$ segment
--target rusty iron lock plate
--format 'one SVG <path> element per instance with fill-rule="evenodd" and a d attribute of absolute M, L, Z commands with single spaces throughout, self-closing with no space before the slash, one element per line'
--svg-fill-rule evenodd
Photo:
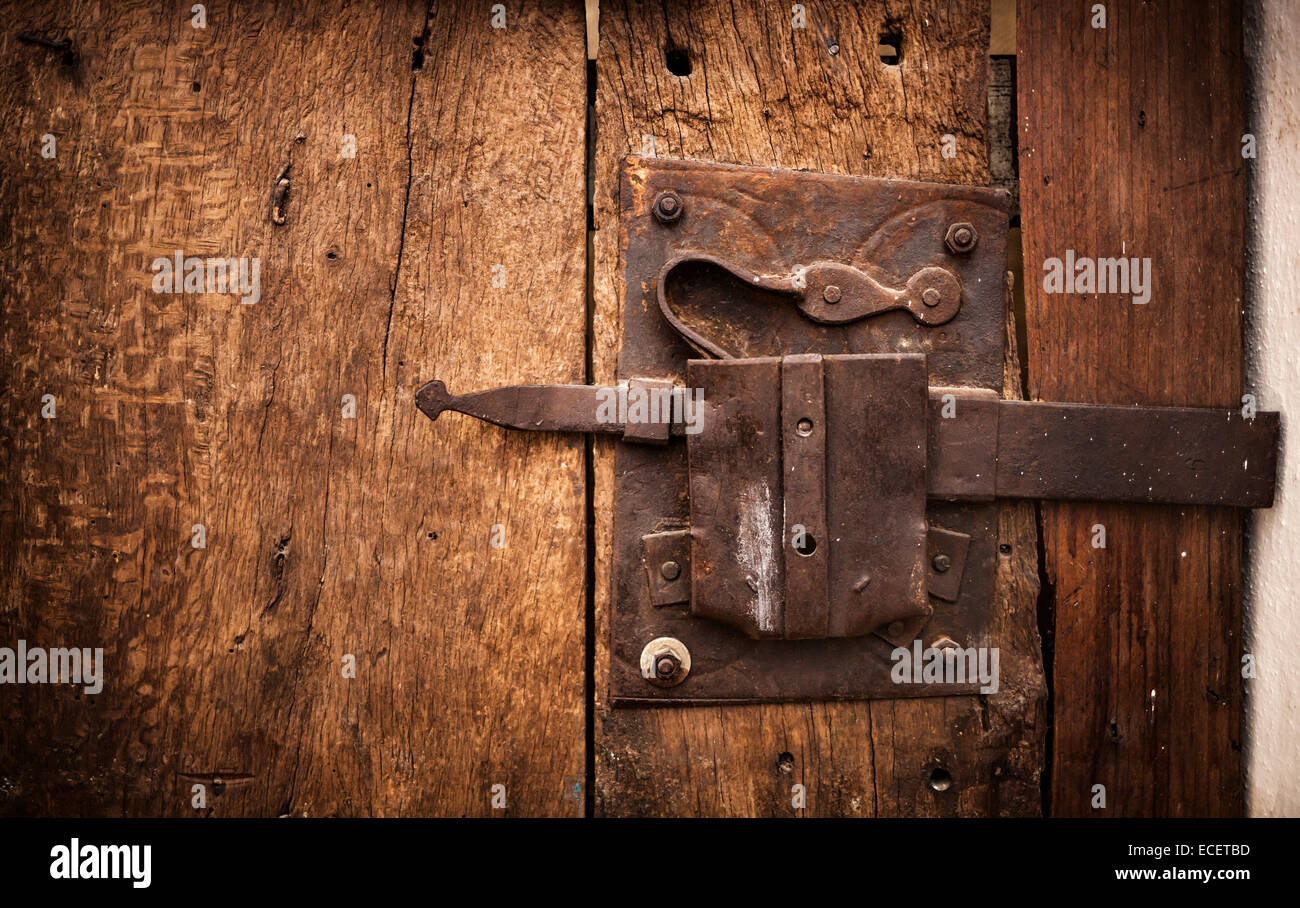
<path fill-rule="evenodd" d="M 615 456 L 610 696 L 615 705 L 743 702 L 944 695 L 975 692 L 979 684 L 895 684 L 891 677 L 893 647 L 947 639 L 965 646 L 987 645 L 996 551 L 997 509 L 991 501 L 927 502 L 927 385 L 958 386 L 996 398 L 1002 389 L 1007 200 L 999 190 L 636 157 L 625 160 L 621 187 L 624 293 L 619 382 L 654 377 L 702 393 L 699 417 L 706 430 L 661 447 L 619 442 Z M 648 677 L 643 659 L 651 642 L 678 640 L 691 655 L 688 676 Z M 794 544 L 798 527 L 804 529 L 804 552 Z"/>
<path fill-rule="evenodd" d="M 998 190 L 629 157 L 621 183 L 624 298 L 617 386 L 509 386 L 454 395 L 436 378 L 419 388 L 415 403 L 432 419 L 451 409 L 510 429 L 616 434 L 609 697 L 616 706 L 948 695 L 983 689 L 971 670 L 974 649 L 990 647 L 999 497 L 1269 507 L 1275 488 L 1280 415 L 1200 408 L 1132 407 L 1004 400 L 1006 196 Z M 898 646 L 931 665 L 937 649 L 959 648 L 951 678 L 893 672 Z"/>

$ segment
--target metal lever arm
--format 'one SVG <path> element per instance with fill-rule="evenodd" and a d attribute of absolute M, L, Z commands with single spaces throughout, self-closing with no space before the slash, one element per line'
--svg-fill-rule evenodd
<path fill-rule="evenodd" d="M 668 288 L 677 273 L 702 266 L 720 269 L 735 278 L 738 284 L 793 297 L 800 312 L 810 320 L 821 324 L 841 325 L 894 310 L 907 310 L 918 323 L 929 326 L 942 325 L 956 316 L 961 306 L 962 282 L 952 271 L 936 265 L 919 268 L 900 289 L 887 286 L 861 270 L 842 263 L 819 261 L 786 276 L 757 275 L 738 265 L 708 254 L 688 253 L 671 258 L 660 271 L 657 282 L 658 301 L 664 319 L 696 349 L 707 355 L 730 360 L 731 355 L 684 323 L 670 303 Z"/>
<path fill-rule="evenodd" d="M 513 385 L 460 395 L 450 395 L 442 381 L 432 379 L 416 392 L 417 407 L 433 420 L 446 409 L 459 412 L 502 427 L 521 430 L 619 434 L 629 441 L 664 444 L 670 435 L 681 435 L 686 427 L 680 409 L 680 392 L 674 392 L 672 382 L 649 380 L 632 380 L 623 388 L 588 385 Z"/>

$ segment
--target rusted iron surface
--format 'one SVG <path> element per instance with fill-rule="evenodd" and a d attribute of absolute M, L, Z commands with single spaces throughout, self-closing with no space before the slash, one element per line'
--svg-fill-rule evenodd
<path fill-rule="evenodd" d="M 1272 502 L 1279 426 L 1275 412 L 1247 420 L 1234 411 L 1055 404 L 1001 400 L 1006 198 L 989 190 L 631 157 L 622 184 L 625 295 L 617 387 L 517 386 L 452 397 L 437 380 L 419 389 L 416 402 L 431 419 L 448 408 L 511 428 L 622 434 L 615 456 L 610 695 L 615 704 L 725 703 L 782 700 L 926 696 L 973 692 L 976 685 L 893 683 L 891 649 L 900 645 L 988 646 L 1000 496 L 1267 506 Z M 702 392 L 697 411 L 607 409 L 611 395 L 660 400 Z"/>
<path fill-rule="evenodd" d="M 924 357 L 883 355 L 800 357 L 688 362 L 687 383 L 703 389 L 705 431 L 688 439 L 692 553 L 691 614 L 727 623 L 751 637 L 795 639 L 862 636 L 886 625 L 930 613 L 926 592 L 925 456 L 927 391 Z"/>
<path fill-rule="evenodd" d="M 705 356 L 757 357 L 807 353 L 926 353 L 932 382 L 1001 390 L 1004 335 L 1002 293 L 1005 259 L 1007 195 L 987 188 L 798 172 L 633 156 L 625 161 L 621 191 L 626 285 L 619 376 L 682 377 L 685 359 L 692 354 L 686 337 L 705 340 Z M 817 262 L 856 270 L 886 288 L 903 289 L 924 269 L 941 268 L 961 287 L 955 316 L 943 324 L 924 324 L 904 308 L 826 325 L 813 320 L 793 302 L 786 282 L 801 272 L 812 289 L 819 278 L 808 269 Z M 945 246 L 945 234 L 954 223 L 969 224 L 980 239 L 970 252 L 954 253 Z M 683 203 L 679 219 L 665 226 L 651 214 L 656 197 L 671 190 Z M 664 302 L 687 333 L 680 335 L 660 309 L 659 276 L 667 267 Z M 851 300 L 845 286 L 839 307 Z"/>
<path fill-rule="evenodd" d="M 729 361 L 800 354 L 926 354 L 930 381 L 1001 392 L 1004 333 L 1002 295 L 1006 232 L 1006 195 L 992 190 L 631 157 L 626 164 L 622 188 L 625 288 L 619 380 L 651 376 L 688 385 L 686 360 L 701 355 Z M 870 480 L 871 462 L 895 433 L 900 448 L 909 431 L 920 458 L 907 468 L 926 482 L 925 384 L 902 397 L 913 413 L 884 415 L 884 402 L 851 404 L 835 396 L 834 379 L 824 386 L 827 431 L 825 472 L 827 536 L 810 557 L 828 588 L 825 610 L 800 605 L 793 628 L 778 628 L 799 637 L 845 614 L 872 557 L 906 568 L 898 597 L 884 594 L 885 573 L 864 586 L 873 607 L 835 626 L 861 636 L 820 639 L 753 639 L 727 621 L 750 620 L 738 604 L 755 596 L 747 583 L 736 599 L 693 596 L 689 604 L 655 605 L 640 537 L 677 531 L 714 505 L 737 513 L 741 484 L 767 481 L 774 497 L 765 514 L 779 544 L 796 522 L 784 512 L 792 489 L 779 482 L 779 465 L 786 453 L 780 367 L 760 365 L 777 399 L 747 402 L 748 418 L 764 427 L 762 455 L 737 455 L 711 479 L 698 468 L 698 505 L 680 440 L 658 450 L 619 444 L 615 458 L 614 539 L 610 693 L 614 703 L 682 703 L 944 695 L 972 692 L 973 686 L 894 684 L 890 678 L 892 647 L 945 636 L 973 646 L 986 641 L 996 547 L 995 505 L 930 502 L 930 521 L 971 538 L 956 603 L 925 595 L 927 577 L 924 485 L 885 466 Z M 654 688 L 641 677 L 639 658 L 645 642 L 665 635 L 689 645 L 695 664 L 690 679 L 674 688 Z M 697 448 L 718 427 L 713 390 L 704 394 L 703 434 L 686 439 Z M 979 242 L 956 253 L 944 244 L 953 224 L 967 224 Z M 901 603 L 914 610 L 918 596 L 927 614 L 866 626 Z M 875 522 L 893 509 L 907 530 L 891 540 Z M 790 559 L 804 558 L 779 545 L 770 552 L 784 584 Z M 693 529 L 691 574 L 714 580 L 701 564 L 698 527 Z M 670 221 L 655 216 L 654 205 L 671 192 L 678 203 Z M 836 483 L 861 485 L 852 504 L 842 501 Z M 801 467 L 793 485 L 817 480 Z M 908 497 L 908 507 L 898 509 L 891 495 Z M 822 574 L 817 552 L 829 562 Z"/>
<path fill-rule="evenodd" d="M 927 589 L 929 594 L 949 602 L 958 601 L 966 558 L 971 541 L 968 535 L 931 526 L 927 535 L 927 552 L 928 570 Z"/>
<path fill-rule="evenodd" d="M 698 283 L 703 273 L 714 272 L 712 279 L 720 284 L 730 280 L 738 292 L 747 295 L 758 289 L 775 305 L 789 305 L 792 300 L 804 317 L 822 325 L 842 325 L 894 310 L 907 310 L 918 323 L 931 326 L 951 321 L 961 307 L 962 281 L 948 268 L 925 266 L 910 276 L 903 287 L 889 288 L 859 269 L 839 263 L 817 262 L 784 276 L 762 276 L 716 256 L 688 253 L 669 260 L 656 278 L 658 305 L 665 320 L 702 355 L 726 359 L 734 356 L 687 324 L 673 309 L 673 290 L 684 280 L 686 286 Z"/>
<path fill-rule="evenodd" d="M 642 539 L 647 580 L 649 584 L 651 601 L 656 607 L 690 603 L 691 543 L 689 528 L 647 535 Z"/>
<path fill-rule="evenodd" d="M 1177 503 L 1269 508 L 1273 501 L 1280 422 L 1277 412 L 1258 412 L 1253 419 L 1244 419 L 1240 411 L 1193 408 L 1126 407 L 1002 401 L 999 408 L 997 443 L 997 495 L 1004 497 Z"/>
<path fill-rule="evenodd" d="M 1270 507 L 1273 499 L 1280 420 L 1276 412 L 1260 412 L 1249 420 L 1233 409 L 1101 406 L 1000 400 L 991 390 L 931 386 L 928 419 L 928 496 L 935 499 L 986 501 L 994 497 Z M 613 407 L 614 418 L 601 420 L 601 409 L 620 389 L 582 385 L 510 386 L 453 397 L 436 379 L 417 391 L 417 406 L 432 418 L 449 409 L 509 428 L 542 431 L 622 433 L 626 441 L 659 444 L 685 432 L 685 424 L 665 408 L 662 418 L 627 420 Z M 631 379 L 626 393 L 642 392 L 668 401 L 675 385 L 665 380 Z M 819 441 L 820 428 L 805 442 L 794 424 L 781 427 L 789 453 Z M 806 525 L 820 530 L 824 516 L 807 515 Z M 806 470 L 785 478 L 788 490 L 805 477 Z M 856 450 L 867 440 L 865 431 L 861 439 L 844 441 L 847 449 Z M 812 489 L 792 493 L 799 500 L 818 497 Z M 831 456 L 823 441 L 816 456 Z"/>
<path fill-rule="evenodd" d="M 418 408 L 433 420 L 449 409 L 507 428 L 523 430 L 621 434 L 627 441 L 657 444 L 667 443 L 669 435 L 682 435 L 687 425 L 672 406 L 672 382 L 634 379 L 623 389 L 605 386 L 569 385 L 528 385 L 506 386 L 460 395 L 451 395 L 440 380 L 429 381 L 418 389 L 416 399 Z M 631 408 L 644 401 L 644 409 L 639 412 Z"/>

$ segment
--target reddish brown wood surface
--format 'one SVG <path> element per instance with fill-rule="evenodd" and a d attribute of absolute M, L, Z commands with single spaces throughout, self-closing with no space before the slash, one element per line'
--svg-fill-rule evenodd
<path fill-rule="evenodd" d="M 1238 3 L 1123 0 L 1106 4 L 1106 28 L 1094 28 L 1087 5 L 1022 0 L 1018 26 L 1020 169 L 1028 319 L 1030 392 L 1032 398 L 1112 404 L 1239 406 L 1242 392 L 1242 308 L 1244 264 L 1243 69 Z M 1056 815 L 1233 815 L 1241 813 L 1241 517 L 1230 509 L 1064 504 L 1044 508 L 1046 568 L 1055 590 L 1054 727 L 1051 808 Z M 1091 258 L 1122 255 L 1151 258 L 1153 293 L 1145 306 L 1118 295 L 1061 295 L 1044 293 L 1042 263 L 1069 250 Z M 1106 527 L 1106 549 L 1091 546 L 1096 523 Z M 1105 785 L 1106 808 L 1093 808 L 1095 785 Z"/>
<path fill-rule="evenodd" d="M 618 163 L 624 154 L 649 152 L 667 156 L 946 182 L 988 184 L 984 113 L 988 78 L 988 5 L 973 1 L 922 5 L 893 2 L 807 4 L 806 29 L 794 29 L 789 6 L 712 3 L 601 3 L 597 96 L 594 379 L 611 381 L 619 342 L 620 309 Z M 996 696 L 647 710 L 610 709 L 605 699 L 612 445 L 596 440 L 596 812 L 601 815 L 829 815 L 862 816 L 1028 814 L 1039 811 L 1043 692 L 1035 609 L 1037 569 L 1032 505 L 1009 505 L 1002 513 L 995 641 L 1002 651 L 1003 689 Z M 902 60 L 892 66 L 877 53 L 881 37 L 901 38 Z M 938 768 L 952 773 L 953 785 L 940 792 L 929 787 L 930 774 Z M 949 160 L 940 153 L 944 134 L 956 136 L 958 154 Z M 792 808 L 793 784 L 806 786 L 807 808 Z M 669 57 L 690 60 L 689 76 L 670 72 Z"/>
<path fill-rule="evenodd" d="M 436 375 L 456 390 L 525 381 L 581 382 L 584 369 L 585 38 L 581 8 L 560 1 L 509 11 L 505 29 L 492 29 L 489 9 L 418 3 L 207 4 L 207 28 L 193 29 L 189 4 L 13 4 L 0 17 L 0 109 L 9 128 L 0 176 L 4 273 L 0 363 L 0 642 L 105 647 L 105 690 L 90 698 L 68 685 L 0 689 L 0 813 L 77 815 L 578 814 L 583 806 L 584 451 L 580 439 L 512 433 L 457 416 L 430 423 L 413 405 L 414 388 Z M 159 296 L 151 291 L 150 261 L 180 248 L 188 255 L 260 257 L 262 298 L 250 306 L 222 294 Z M 15 37 L 26 30 L 74 40 L 78 63 Z M 290 181 L 282 226 L 271 223 L 271 193 L 281 175 Z M 214 776 L 206 809 L 193 808 L 191 785 Z M 41 135 L 57 135 L 57 158 L 40 157 Z M 44 393 L 57 397 L 57 419 L 39 417 Z M 191 548 L 192 525 L 206 525 L 207 548 Z M 491 785 L 504 785 L 504 809 L 492 809 Z M 356 678 L 342 676 L 344 655 L 356 656 Z M 342 395 L 355 396 L 355 419 L 343 417 Z M 356 137 L 356 158 L 342 154 L 347 134 Z"/>

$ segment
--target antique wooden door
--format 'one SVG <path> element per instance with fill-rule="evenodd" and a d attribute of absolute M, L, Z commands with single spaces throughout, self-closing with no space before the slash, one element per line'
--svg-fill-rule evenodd
<path fill-rule="evenodd" d="M 1015 189 L 1016 139 L 1020 184 L 1008 268 L 1017 269 L 1023 229 L 1022 363 L 1015 306 L 1008 295 L 1005 396 L 1113 404 L 1236 406 L 1241 396 L 1242 198 L 1240 12 L 1235 6 L 1112 1 L 1105 30 L 1069 4 L 1021 2 L 1016 47 L 993 47 L 986 0 L 933 3 L 599 3 L 518 3 L 323 3 L 6 5 L 0 101 L 10 133 L 2 172 L 4 311 L 0 337 L 0 643 L 103 648 L 103 691 L 29 686 L 0 689 L 0 814 L 121 816 L 587 815 L 908 816 L 1239 814 L 1240 515 L 1233 508 L 1000 504 L 992 628 L 1002 652 L 1000 690 L 986 695 L 633 709 L 611 704 L 608 679 L 614 451 L 610 438 L 511 431 L 454 415 L 430 423 L 415 407 L 415 389 L 434 376 L 459 389 L 613 381 L 621 340 L 620 162 L 627 154 Z M 1042 261 L 1070 249 L 1117 256 L 1127 242 L 1161 275 L 1150 306 L 1063 303 L 1041 292 Z M 230 261 L 230 282 L 186 281 L 188 259 Z M 1182 229 L 1213 213 L 1214 236 Z M 1107 548 L 1091 548 L 1095 524 L 1106 526 Z M 1001 35 L 1016 31 L 999 2 Z"/>

